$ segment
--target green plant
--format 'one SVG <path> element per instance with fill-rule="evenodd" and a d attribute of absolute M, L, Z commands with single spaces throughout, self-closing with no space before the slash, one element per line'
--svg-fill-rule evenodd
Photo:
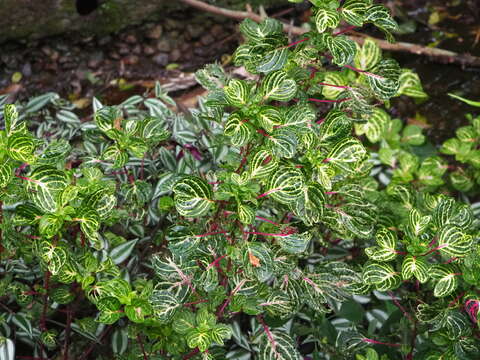
<path fill-rule="evenodd" d="M 426 98 L 416 74 L 401 69 L 393 59 L 383 59 L 379 48 L 368 39 L 361 48 L 342 34 L 352 28 L 334 31 L 344 20 L 357 28 L 371 22 L 387 34 L 397 26 L 385 7 L 366 0 L 314 1 L 313 30 L 290 45 L 280 23 L 268 18 L 259 24 L 247 19 L 239 26 L 247 41 L 237 49 L 233 60 L 249 72 L 248 79 L 232 78 L 215 64 L 197 72 L 197 81 L 210 92 L 189 117 L 173 113 L 174 101 L 157 86 L 154 95 L 134 96 L 118 106 L 104 106 L 95 98 L 93 121 L 81 122 L 67 103 L 50 94 L 21 106 L 4 105 L 5 129 L 0 132 L 0 185 L 2 247 L 0 293 L 3 302 L 2 335 L 28 347 L 35 358 L 46 358 L 53 353 L 63 353 L 64 358 L 129 359 L 302 359 L 379 358 L 439 358 L 439 351 L 452 359 L 477 358 L 479 349 L 477 321 L 478 305 L 478 225 L 469 206 L 441 194 L 429 194 L 421 182 L 412 182 L 403 165 L 385 188 L 371 174 L 370 150 L 353 132 L 364 134 L 371 143 L 381 142 L 380 159 L 389 165 L 388 153 L 410 154 L 411 147 L 424 141 L 419 129 L 400 124 L 377 106 L 397 94 Z M 28 132 L 26 118 L 36 125 L 37 137 Z M 95 342 L 110 339 L 111 349 L 100 348 Z M 51 102 L 56 111 L 57 124 L 46 106 Z"/>

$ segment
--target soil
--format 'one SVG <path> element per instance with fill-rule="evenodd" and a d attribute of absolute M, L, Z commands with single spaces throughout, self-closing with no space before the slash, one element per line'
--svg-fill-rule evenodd
<path fill-rule="evenodd" d="M 64 36 L 41 39 L 24 43 L 14 42 L 0 44 L 0 94 L 9 93 L 11 101 L 21 100 L 50 91 L 56 92 L 76 103 L 79 108 L 89 106 L 93 95 L 107 104 L 117 104 L 133 94 L 142 93 L 156 82 L 169 83 L 176 79 L 179 85 L 173 95 L 184 99 L 190 105 L 191 101 L 199 92 L 190 73 L 206 64 L 217 61 L 228 65 L 233 51 L 241 40 L 236 21 L 215 17 L 192 10 L 191 12 L 175 12 L 164 17 L 163 21 L 133 26 L 107 36 Z M 429 97 L 424 103 L 418 104 L 406 97 L 397 98 L 392 103 L 391 112 L 405 121 L 422 124 L 433 142 L 438 143 L 452 134 L 453 129 L 466 122 L 464 114 L 476 110 L 447 96 L 450 91 L 471 99 L 480 100 L 480 68 L 462 68 L 456 65 L 444 65 L 433 62 L 428 58 L 396 53 L 392 55 L 405 67 L 413 69 L 418 72 Z M 476 1 L 404 0 L 384 1 L 395 13 L 402 27 L 408 30 L 402 35 L 396 35 L 396 39 L 480 56 L 480 6 Z M 269 9 L 269 15 L 275 14 L 286 20 L 294 20 L 297 25 L 307 16 L 305 8 L 287 6 Z M 381 36 L 366 26 L 365 31 L 377 36 Z M 440 21 L 432 22 L 435 13 Z M 413 26 L 414 32 L 407 31 Z"/>

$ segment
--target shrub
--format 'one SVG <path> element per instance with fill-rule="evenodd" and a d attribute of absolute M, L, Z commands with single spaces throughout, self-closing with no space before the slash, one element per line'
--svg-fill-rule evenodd
<path fill-rule="evenodd" d="M 134 96 L 117 106 L 104 106 L 95 99 L 93 121 L 82 122 L 56 94 L 47 94 L 23 104 L 2 106 L 5 128 L 0 134 L 0 181 L 2 258 L 3 344 L 4 358 L 12 359 L 13 338 L 19 353 L 45 358 L 54 353 L 77 359 L 201 359 L 341 359 L 355 357 L 359 359 L 418 358 L 475 359 L 478 355 L 477 327 L 478 231 L 470 206 L 438 192 L 438 160 L 417 160 L 413 151 L 425 140 L 419 128 L 403 125 L 378 106 L 396 95 L 426 98 L 416 74 L 400 68 L 394 59 L 384 59 L 376 43 L 367 39 L 361 48 L 336 29 L 343 20 L 357 28 L 371 22 L 390 38 L 396 25 L 385 7 L 366 0 L 314 1 L 312 30 L 290 45 L 280 23 L 269 18 L 258 24 L 246 19 L 239 27 L 246 40 L 234 53 L 235 64 L 249 71 L 246 79 L 232 78 L 215 64 L 197 72 L 197 80 L 209 93 L 188 117 L 173 113 L 174 101 L 157 85 L 154 96 Z M 374 149 L 383 165 L 397 167 L 387 173 L 369 158 Z M 27 118 L 36 126 L 36 137 L 27 128 Z M 111 349 L 98 345 L 109 338 Z M 379 150 L 367 144 L 380 143 Z"/>

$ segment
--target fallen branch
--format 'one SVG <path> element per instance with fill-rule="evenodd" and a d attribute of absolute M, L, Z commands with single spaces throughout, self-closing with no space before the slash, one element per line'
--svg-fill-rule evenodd
<path fill-rule="evenodd" d="M 391 43 L 381 39 L 371 38 L 384 50 L 400 52 L 406 52 L 418 55 L 426 56 L 430 57 L 434 60 L 444 63 L 456 63 L 456 64 L 480 67 L 480 58 L 467 54 L 460 54 L 451 51 L 440 49 L 427 47 L 415 44 L 403 42 Z M 258 22 L 263 20 L 262 16 L 250 11 L 237 11 L 221 8 L 213 5 L 207 4 L 199 0 L 179 0 L 186 4 L 201 10 L 214 14 L 239 20 L 247 19 L 248 18 Z M 283 23 L 284 31 L 292 35 L 302 35 L 307 31 L 303 28 Z M 349 38 L 360 44 L 364 44 L 365 36 L 349 36 Z"/>

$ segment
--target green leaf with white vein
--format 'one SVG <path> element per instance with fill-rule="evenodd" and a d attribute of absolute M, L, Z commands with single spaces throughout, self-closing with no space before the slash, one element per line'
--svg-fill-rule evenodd
<path fill-rule="evenodd" d="M 401 141 L 407 144 L 412 145 L 418 146 L 423 144 L 425 140 L 425 136 L 422 134 L 422 130 L 419 126 L 415 125 L 407 125 L 404 129 L 402 133 L 402 136 Z"/>
<path fill-rule="evenodd" d="M 253 137 L 254 132 L 253 127 L 249 124 L 247 119 L 243 119 L 239 113 L 234 113 L 229 116 L 224 129 L 224 134 L 229 137 L 233 145 L 237 146 L 241 146 L 245 144 L 250 141 Z"/>
<path fill-rule="evenodd" d="M 50 271 L 52 275 L 57 275 L 61 271 L 62 267 L 67 261 L 67 255 L 66 251 L 62 248 L 54 245 L 47 241 L 43 241 L 40 246 L 40 256 L 42 260 L 47 266 L 48 270 Z"/>
<path fill-rule="evenodd" d="M 341 73 L 337 72 L 327 72 L 324 77 L 323 82 L 330 85 L 335 85 L 335 86 L 329 86 L 325 85 L 322 89 L 322 95 L 327 99 L 336 99 L 345 89 L 338 87 L 334 87 L 337 86 L 346 86 L 347 82 L 346 78 Z"/>
<path fill-rule="evenodd" d="M 275 49 L 266 53 L 260 61 L 257 66 L 257 71 L 265 74 L 269 73 L 273 71 L 280 70 L 284 67 L 288 59 L 288 54 L 289 52 L 287 48 L 281 49 Z"/>
<path fill-rule="evenodd" d="M 18 132 L 19 133 L 14 133 L 10 136 L 8 138 L 7 150 L 8 154 L 12 159 L 28 163 L 32 163 L 35 158 L 34 154 L 35 148 L 34 140 L 31 135 L 26 133 Z"/>
<path fill-rule="evenodd" d="M 337 11 L 325 8 L 318 8 L 314 19 L 318 33 L 322 33 L 329 29 L 333 29 L 337 27 L 340 21 L 340 16 Z"/>
<path fill-rule="evenodd" d="M 248 163 L 249 167 L 250 178 L 254 179 L 257 178 L 263 178 L 268 176 L 277 169 L 278 165 L 278 161 L 276 157 L 274 157 L 271 151 L 262 149 L 255 153 L 254 155 Z"/>
<path fill-rule="evenodd" d="M 107 147 L 103 153 L 102 158 L 107 161 L 111 161 L 113 162 L 112 167 L 115 168 L 120 168 L 124 166 L 128 161 L 128 153 L 117 145 L 112 145 L 108 147 Z"/>
<path fill-rule="evenodd" d="M 249 41 L 256 42 L 261 42 L 267 36 L 282 33 L 283 29 L 281 23 L 274 19 L 270 18 L 267 18 L 258 24 L 254 21 L 250 19 L 245 19 L 240 25 L 240 30 L 243 35 L 246 36 Z"/>
<path fill-rule="evenodd" d="M 326 46 L 334 58 L 332 59 L 333 63 L 339 66 L 343 66 L 351 62 L 354 58 L 357 50 L 356 43 L 348 38 L 344 36 L 334 36 L 325 33 L 323 39 Z"/>
<path fill-rule="evenodd" d="M 363 0 L 346 0 L 341 8 L 341 14 L 346 21 L 351 25 L 359 27 L 363 26 L 364 18 L 367 7 L 367 3 Z"/>
<path fill-rule="evenodd" d="M 352 129 L 352 124 L 350 120 L 343 111 L 336 110 L 331 110 L 326 117 L 320 128 L 319 142 L 322 144 L 333 144 L 346 138 L 350 136 Z"/>
<path fill-rule="evenodd" d="M 274 173 L 269 182 L 268 191 L 270 197 L 279 202 L 285 204 L 289 204 L 302 195 L 305 179 L 303 173 L 298 168 L 293 168 L 281 167 Z"/>
<path fill-rule="evenodd" d="M 18 125 L 18 112 L 15 105 L 13 104 L 6 104 L 3 109 L 3 115 L 5 122 L 5 129 L 8 137 L 9 136 L 15 132 Z"/>
<path fill-rule="evenodd" d="M 458 286 L 458 279 L 459 273 L 456 272 L 453 266 L 445 265 L 438 265 L 431 268 L 430 274 L 432 278 L 436 283 L 434 289 L 434 295 L 437 297 L 444 297 L 452 293 Z"/>
<path fill-rule="evenodd" d="M 390 120 L 390 116 L 382 109 L 377 107 L 373 109 L 372 114 L 368 115 L 366 123 L 355 123 L 355 130 L 357 135 L 361 135 L 365 134 L 367 138 L 370 142 L 374 143 L 378 142 L 384 137 L 388 127 L 388 123 Z"/>
<path fill-rule="evenodd" d="M 407 255 L 404 259 L 402 265 L 402 276 L 404 280 L 408 280 L 414 276 L 420 283 L 425 283 L 429 278 L 429 266 L 426 261 L 424 257 L 416 257 L 411 255 Z"/>
<path fill-rule="evenodd" d="M 283 331 L 279 330 L 272 330 L 269 335 L 263 333 L 258 356 L 258 360 L 301 360 L 302 358 L 298 352 L 296 348 L 296 344 L 289 334 Z"/>
<path fill-rule="evenodd" d="M 276 157 L 283 158 L 292 158 L 296 154 L 298 143 L 298 138 L 296 134 L 290 130 L 286 128 L 276 128 L 267 138 L 266 144 L 270 150 Z"/>
<path fill-rule="evenodd" d="M 228 103 L 234 106 L 241 107 L 247 104 L 250 99 L 251 85 L 246 81 L 238 79 L 232 79 L 224 89 L 225 95 Z"/>
<path fill-rule="evenodd" d="M 255 218 L 255 210 L 251 207 L 247 205 L 243 204 L 238 204 L 237 208 L 238 218 L 242 224 L 252 224 Z"/>
<path fill-rule="evenodd" d="M 375 287 L 378 291 L 385 291 L 394 289 L 401 285 L 401 278 L 398 272 L 397 273 L 390 264 L 371 263 L 366 265 L 363 271 L 362 277 L 364 282 Z"/>
<path fill-rule="evenodd" d="M 397 93 L 400 84 L 399 79 L 401 72 L 400 66 L 395 60 L 391 59 L 381 60 L 372 70 L 372 73 L 366 74 L 368 83 L 373 92 L 381 99 L 386 100 L 392 97 Z"/>
<path fill-rule="evenodd" d="M 180 310 L 176 315 L 174 320 L 172 323 L 173 329 L 179 334 L 184 335 L 196 327 L 196 321 L 195 314 L 188 310 Z"/>
<path fill-rule="evenodd" d="M 319 222 L 323 215 L 324 210 L 324 206 L 326 201 L 324 193 L 324 189 L 318 184 L 312 183 L 305 187 L 301 196 L 296 201 L 293 209 L 295 214 L 299 217 L 308 225 L 313 225 Z"/>
<path fill-rule="evenodd" d="M 6 187 L 10 182 L 13 177 L 14 167 L 13 163 L 9 162 L 4 162 L 0 164 L 0 188 Z"/>
<path fill-rule="evenodd" d="M 385 6 L 381 5 L 371 5 L 366 12 L 365 22 L 370 22 L 380 29 L 385 33 L 386 37 L 389 42 L 393 42 L 394 39 L 390 32 L 397 29 L 399 25 L 395 21 L 391 16 L 389 10 Z"/>
<path fill-rule="evenodd" d="M 412 235 L 416 237 L 417 237 L 423 233 L 427 228 L 430 223 L 432 217 L 428 216 L 422 216 L 420 212 L 416 209 L 414 208 L 410 211 L 409 215 L 408 224 L 408 228 Z"/>
<path fill-rule="evenodd" d="M 457 226 L 448 224 L 448 225 L 443 226 L 438 235 L 438 247 L 440 250 L 440 252 L 453 257 L 461 257 L 467 255 L 471 250 L 472 245 L 474 240 L 472 236 L 468 234 L 464 233 L 463 229 Z"/>
<path fill-rule="evenodd" d="M 382 52 L 380 48 L 375 41 L 370 38 L 366 38 L 360 50 L 356 52 L 355 61 L 355 67 L 365 71 L 368 71 L 372 69 L 381 61 L 382 57 Z"/>
<path fill-rule="evenodd" d="M 397 92 L 396 96 L 404 95 L 415 98 L 424 99 L 428 97 L 428 96 L 424 91 L 420 80 L 418 75 L 412 71 L 407 69 L 403 69 L 401 74 L 399 78 L 399 88 Z"/>
<path fill-rule="evenodd" d="M 112 259 L 113 263 L 117 265 L 121 263 L 127 259 L 129 257 L 133 250 L 138 240 L 139 239 L 134 239 L 125 242 L 117 246 L 111 250 L 109 255 Z"/>
<path fill-rule="evenodd" d="M 185 176 L 176 182 L 173 187 L 174 197 L 176 209 L 182 216 L 193 217 L 205 215 L 210 209 L 213 203 L 212 199 L 213 195 L 211 187 L 205 180 L 194 176 Z"/>
<path fill-rule="evenodd" d="M 153 307 L 153 313 L 156 318 L 161 322 L 165 323 L 171 320 L 175 313 L 181 306 L 177 298 L 171 293 L 167 291 L 163 290 L 154 290 L 152 295 L 150 298 L 150 302 Z"/>
<path fill-rule="evenodd" d="M 26 186 L 32 200 L 39 208 L 46 212 L 52 213 L 56 211 L 59 205 L 59 198 L 65 188 L 69 183 L 69 178 L 64 172 L 60 171 L 53 167 L 49 166 L 41 166 L 32 171 L 32 173 L 28 176 L 28 180 Z"/>
<path fill-rule="evenodd" d="M 205 329 L 201 328 L 195 328 L 191 330 L 186 334 L 186 340 L 189 347 L 193 349 L 193 348 L 197 348 L 202 352 L 206 351 L 209 347 L 211 343 L 211 341 L 209 337 L 209 331 Z"/>
<path fill-rule="evenodd" d="M 292 254 L 299 254 L 305 252 L 312 238 L 312 234 L 309 232 L 302 233 L 296 233 L 288 235 L 276 237 L 276 241 L 285 252 Z"/>
<path fill-rule="evenodd" d="M 94 120 L 97 126 L 101 131 L 106 132 L 114 128 L 114 124 L 115 120 L 120 119 L 121 115 L 120 109 L 117 107 L 104 106 L 95 112 L 94 116 Z"/>
<path fill-rule="evenodd" d="M 328 154 L 327 157 L 327 161 L 331 164 L 338 169 L 343 171 L 347 173 L 354 173 L 360 163 L 366 159 L 367 155 L 367 151 L 360 141 L 354 138 L 350 138 L 341 141 L 334 145 L 334 146 Z"/>
<path fill-rule="evenodd" d="M 265 77 L 260 88 L 260 92 L 264 100 L 269 100 L 288 101 L 292 99 L 295 95 L 297 91 L 297 85 L 295 81 L 289 78 L 286 72 L 280 70 L 278 71 L 272 72 Z"/>
<path fill-rule="evenodd" d="M 95 242 L 98 238 L 98 231 L 100 227 L 100 219 L 96 211 L 92 209 L 81 209 L 75 220 L 79 222 L 81 230 L 87 238 Z"/>
<path fill-rule="evenodd" d="M 274 127 L 283 123 L 284 119 L 283 115 L 280 110 L 276 107 L 272 106 L 262 106 L 256 117 L 259 124 L 262 128 L 268 132 L 273 131 Z"/>

